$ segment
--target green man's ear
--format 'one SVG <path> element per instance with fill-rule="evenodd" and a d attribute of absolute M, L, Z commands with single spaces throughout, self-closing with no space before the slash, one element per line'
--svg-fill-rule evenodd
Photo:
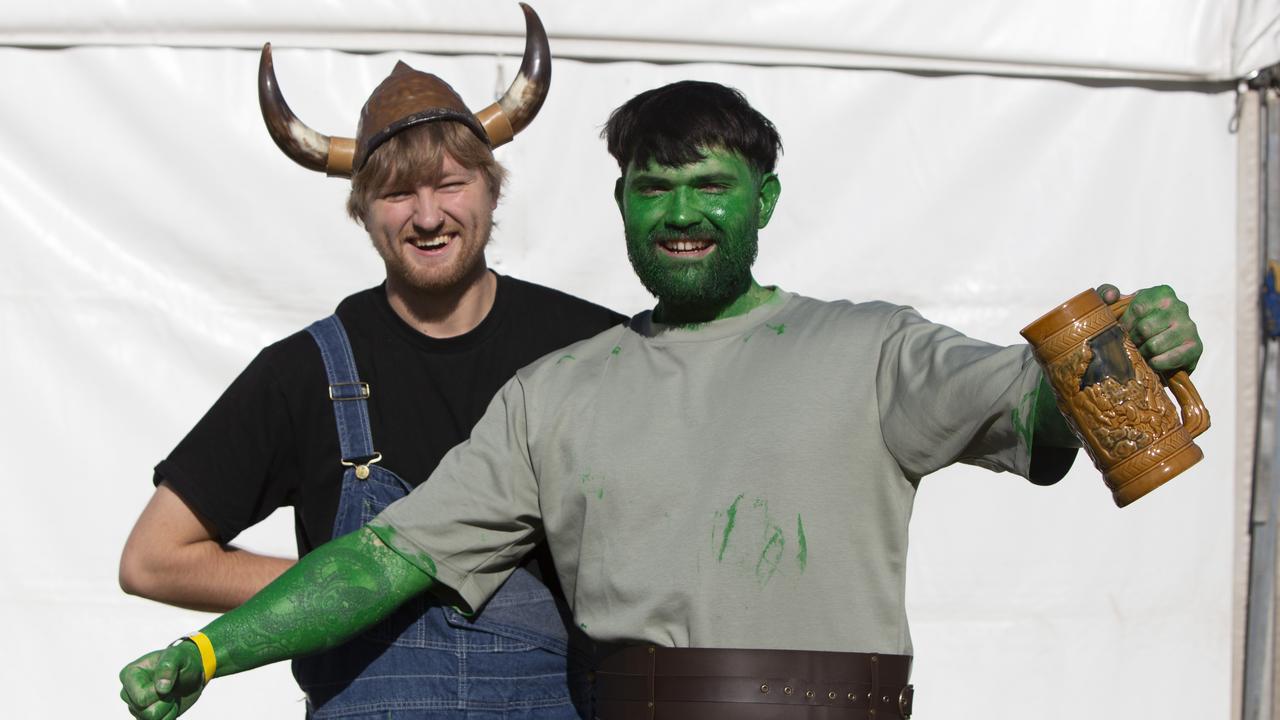
<path fill-rule="evenodd" d="M 624 176 L 620 176 L 615 183 L 614 198 L 619 210 L 625 217 L 625 213 L 623 207 L 623 202 Z"/>
<path fill-rule="evenodd" d="M 767 173 L 761 177 L 761 184 L 758 196 L 759 208 L 758 229 L 763 229 L 769 222 L 781 192 L 780 180 L 775 173 Z"/>

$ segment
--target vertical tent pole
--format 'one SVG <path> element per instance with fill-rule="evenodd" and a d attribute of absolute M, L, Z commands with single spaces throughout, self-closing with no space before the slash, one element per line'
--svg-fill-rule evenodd
<path fill-rule="evenodd" d="M 1246 720 L 1262 720 L 1273 716 L 1277 667 L 1275 661 L 1277 627 L 1275 613 L 1277 520 L 1280 516 L 1280 484 L 1275 476 L 1280 466 L 1280 357 L 1276 339 L 1280 334 L 1280 295 L 1275 291 L 1280 258 L 1280 99 L 1273 84 L 1275 80 L 1274 68 L 1258 74 L 1254 87 L 1263 87 L 1260 186 L 1264 190 L 1259 210 L 1263 238 L 1261 267 L 1265 269 L 1261 301 L 1264 328 L 1253 475 L 1253 488 L 1250 515 L 1250 562 L 1245 644 L 1242 717 Z"/>

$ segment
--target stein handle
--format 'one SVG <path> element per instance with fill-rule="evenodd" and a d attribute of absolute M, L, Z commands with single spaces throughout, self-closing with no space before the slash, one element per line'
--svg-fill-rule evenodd
<path fill-rule="evenodd" d="M 1209 428 L 1210 424 L 1209 414 L 1187 372 L 1180 369 L 1165 380 L 1166 384 L 1173 393 L 1180 406 L 1183 426 L 1193 439 Z"/>
<path fill-rule="evenodd" d="M 1209 428 L 1210 424 L 1209 414 L 1198 392 L 1186 371 L 1180 370 L 1165 378 L 1162 374 L 1162 381 L 1172 392 L 1180 407 L 1182 422 L 1190 437 L 1195 438 Z M 1122 297 L 1109 306 L 1117 322 L 1128 308 L 1133 298 L 1132 295 Z"/>

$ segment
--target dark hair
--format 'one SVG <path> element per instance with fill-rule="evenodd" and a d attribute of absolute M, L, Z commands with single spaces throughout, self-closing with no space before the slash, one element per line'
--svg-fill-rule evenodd
<path fill-rule="evenodd" d="M 774 125 L 750 105 L 738 90 L 715 83 L 696 81 L 682 81 L 641 93 L 612 112 L 601 135 L 607 142 L 608 150 L 624 173 L 631 163 L 643 167 L 652 160 L 663 166 L 676 167 L 704 159 L 703 150 L 719 148 L 740 153 L 759 173 L 772 172 L 782 148 L 781 139 Z"/>
<path fill-rule="evenodd" d="M 441 177 L 444 157 L 448 153 L 461 167 L 479 170 L 494 201 L 499 198 L 507 172 L 493 157 L 491 149 L 462 123 L 441 120 L 416 125 L 394 135 L 376 149 L 352 179 L 352 186 L 347 205 L 348 214 L 362 224 L 376 195 L 396 183 L 411 187 L 436 181 Z"/>

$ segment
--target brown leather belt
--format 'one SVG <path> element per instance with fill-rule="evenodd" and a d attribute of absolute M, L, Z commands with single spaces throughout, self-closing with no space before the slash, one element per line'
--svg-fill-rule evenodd
<path fill-rule="evenodd" d="M 810 720 L 910 718 L 914 690 L 908 682 L 912 657 L 899 655 L 782 650 L 749 650 L 632 646 L 607 655 L 598 662 L 594 680 L 596 720 Z"/>

